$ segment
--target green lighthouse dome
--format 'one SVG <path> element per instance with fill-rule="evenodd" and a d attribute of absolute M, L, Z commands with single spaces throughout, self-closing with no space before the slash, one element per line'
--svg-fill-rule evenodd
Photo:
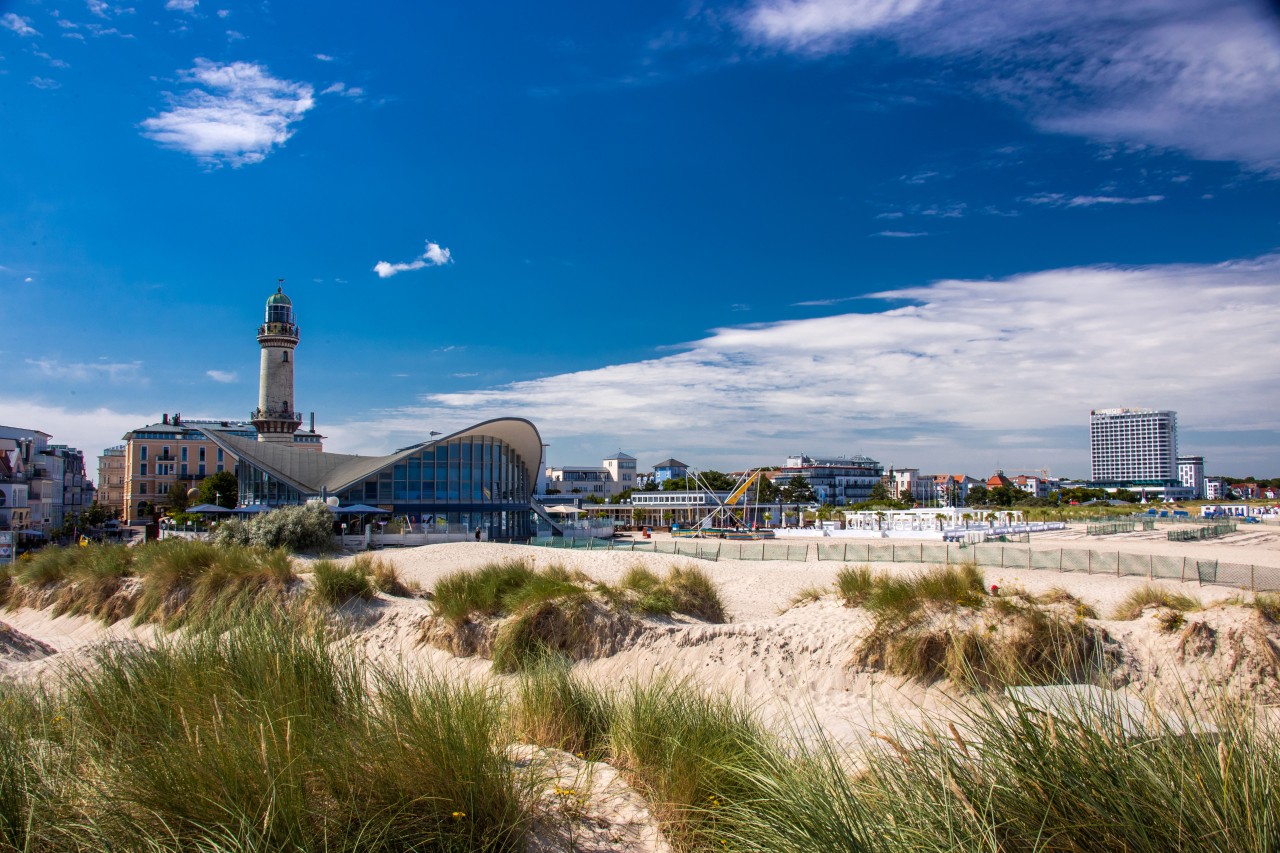
<path fill-rule="evenodd" d="M 266 303 L 267 307 L 278 306 L 291 306 L 291 301 L 287 295 L 283 294 L 282 287 L 278 287 L 277 292 L 269 297 Z"/>

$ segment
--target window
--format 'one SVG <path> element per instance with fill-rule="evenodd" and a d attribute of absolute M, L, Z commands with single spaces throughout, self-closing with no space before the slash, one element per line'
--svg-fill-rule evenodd
<path fill-rule="evenodd" d="M 148 446 L 142 445 L 140 448 L 140 460 L 147 460 L 148 456 Z"/>
<path fill-rule="evenodd" d="M 188 461 L 188 447 L 182 446 L 180 450 L 181 461 L 185 462 Z"/>
<path fill-rule="evenodd" d="M 221 472 L 224 470 L 224 466 L 221 464 L 217 464 L 216 467 L 216 472 Z"/>
<path fill-rule="evenodd" d="M 139 467 L 140 468 L 139 472 L 140 476 L 147 476 L 148 472 L 148 463 L 142 462 Z"/>
<path fill-rule="evenodd" d="M 144 482 L 139 484 L 139 488 L 138 495 L 144 495 L 148 494 L 148 484 Z"/>
<path fill-rule="evenodd" d="M 204 462 L 206 458 L 206 447 L 202 446 L 198 448 L 198 462 Z"/>
<path fill-rule="evenodd" d="M 287 350 L 283 350 L 282 353 L 282 362 L 289 363 L 289 354 Z"/>
<path fill-rule="evenodd" d="M 181 464 L 180 476 L 184 478 L 188 476 L 188 466 L 186 462 Z"/>
<path fill-rule="evenodd" d="M 198 466 L 198 476 L 203 478 L 206 474 L 206 467 L 204 463 L 200 463 Z"/>
<path fill-rule="evenodd" d="M 221 464 L 224 460 L 224 451 L 220 448 L 218 448 L 217 453 L 217 462 Z"/>

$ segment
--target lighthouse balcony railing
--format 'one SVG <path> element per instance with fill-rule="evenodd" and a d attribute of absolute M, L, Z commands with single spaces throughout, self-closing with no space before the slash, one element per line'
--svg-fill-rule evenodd
<path fill-rule="evenodd" d="M 264 411 L 260 409 L 255 409 L 250 414 L 250 420 L 264 419 L 277 420 L 293 420 L 299 423 L 302 423 L 302 414 L 297 412 L 276 412 Z"/>
<path fill-rule="evenodd" d="M 297 324 L 281 323 L 276 322 L 272 323 L 268 323 L 258 326 L 258 336 L 271 335 L 277 335 L 298 336 L 299 330 Z"/>

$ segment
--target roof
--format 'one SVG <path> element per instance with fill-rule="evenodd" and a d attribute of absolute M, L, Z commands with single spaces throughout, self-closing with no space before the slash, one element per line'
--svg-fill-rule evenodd
<path fill-rule="evenodd" d="M 668 458 L 667 460 L 657 463 L 653 466 L 654 470 L 661 468 L 683 468 L 687 469 L 689 466 L 673 458 Z"/>
<path fill-rule="evenodd" d="M 373 474 L 432 445 L 471 435 L 488 435 L 500 439 L 515 448 L 528 465 L 531 479 L 540 460 L 542 440 L 532 422 L 517 418 L 501 418 L 484 422 L 455 433 L 406 447 L 386 456 L 367 456 L 321 452 L 291 444 L 258 441 L 238 436 L 218 427 L 208 427 L 203 430 L 217 445 L 238 458 L 254 465 L 305 494 L 336 493 Z"/>
<path fill-rule="evenodd" d="M 630 460 L 634 461 L 636 458 L 620 450 L 617 454 L 605 458 L 605 461 L 614 460 Z"/>
<path fill-rule="evenodd" d="M 269 297 L 266 303 L 268 306 L 275 305 L 280 305 L 291 306 L 291 300 L 287 295 L 283 294 L 282 287 L 278 287 L 277 292 Z"/>

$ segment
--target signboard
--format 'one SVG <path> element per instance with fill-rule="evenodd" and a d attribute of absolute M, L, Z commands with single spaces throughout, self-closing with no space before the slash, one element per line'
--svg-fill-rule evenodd
<path fill-rule="evenodd" d="M 12 531 L 0 531 L 0 564 L 13 562 L 14 556 L 14 552 L 13 539 L 14 535 Z"/>

